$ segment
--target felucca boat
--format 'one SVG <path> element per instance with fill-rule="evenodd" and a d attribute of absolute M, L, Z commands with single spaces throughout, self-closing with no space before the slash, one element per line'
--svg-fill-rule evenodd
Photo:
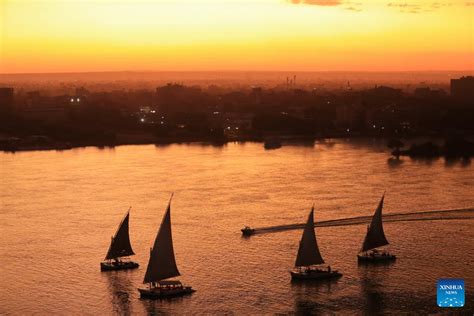
<path fill-rule="evenodd" d="M 360 251 L 357 256 L 359 262 L 384 262 L 394 260 L 396 259 L 396 256 L 392 254 L 385 250 L 380 250 L 376 249 L 376 248 L 388 245 L 389 243 L 385 236 L 383 228 L 382 216 L 382 212 L 384 200 L 384 195 L 383 195 L 375 212 L 372 219 L 371 224 L 367 228 L 367 232 Z"/>
<path fill-rule="evenodd" d="M 101 271 L 119 270 L 139 268 L 139 264 L 135 262 L 127 260 L 122 260 L 122 258 L 134 255 L 135 254 L 132 249 L 129 236 L 129 222 L 130 208 L 126 214 L 124 218 L 120 224 L 115 234 L 111 239 L 111 243 L 104 262 L 101 262 Z"/>
<path fill-rule="evenodd" d="M 324 264 L 324 261 L 321 255 L 317 244 L 314 225 L 314 207 L 313 205 L 306 224 L 303 233 L 300 243 L 295 264 L 295 268 L 291 271 L 290 271 L 292 279 L 297 280 L 311 279 L 314 280 L 322 280 L 335 278 L 343 276 L 342 274 L 335 270 L 331 270 L 330 265 L 323 269 L 320 265 Z"/>
<path fill-rule="evenodd" d="M 185 286 L 178 280 L 166 280 L 180 275 L 176 263 L 173 247 L 170 214 L 170 208 L 172 195 L 169 202 L 161 224 L 153 246 L 150 251 L 150 256 L 143 283 L 148 285 L 148 287 L 138 289 L 142 298 L 163 298 L 186 295 L 196 291 L 190 286 Z"/>

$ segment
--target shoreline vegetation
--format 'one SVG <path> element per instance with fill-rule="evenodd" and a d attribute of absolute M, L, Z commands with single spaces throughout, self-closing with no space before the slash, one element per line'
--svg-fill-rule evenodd
<path fill-rule="evenodd" d="M 449 159 L 469 159 L 474 156 L 474 142 L 469 141 L 464 138 L 452 138 L 446 138 L 443 145 L 439 145 L 431 141 L 413 144 L 407 149 L 400 149 L 403 147 L 403 143 L 398 140 L 390 140 L 387 146 L 390 148 L 396 148 L 392 151 L 392 155 L 398 158 L 401 156 L 407 156 L 411 158 L 415 158 L 428 159 L 442 157 Z M 401 146 L 392 146 L 396 143 Z"/>
<path fill-rule="evenodd" d="M 312 143 L 319 139 L 334 138 L 341 138 L 341 135 L 333 135 L 326 137 L 319 137 L 303 135 L 271 135 L 267 136 L 257 135 L 248 135 L 235 137 L 189 136 L 181 136 L 161 137 L 148 133 L 143 133 L 132 132 L 128 133 L 118 133 L 108 140 L 100 139 L 85 141 L 72 142 L 68 141 L 59 141 L 43 135 L 35 135 L 23 137 L 0 137 L 0 151 L 9 152 L 25 151 L 44 150 L 65 150 L 83 147 L 96 147 L 100 148 L 121 146 L 126 145 L 161 145 L 182 144 L 199 143 L 212 146 L 222 146 L 232 142 L 259 142 L 263 144 L 269 140 L 281 142 L 298 143 Z"/>

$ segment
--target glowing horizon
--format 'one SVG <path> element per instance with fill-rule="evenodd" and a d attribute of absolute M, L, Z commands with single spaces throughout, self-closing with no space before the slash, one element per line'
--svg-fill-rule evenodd
<path fill-rule="evenodd" d="M 426 1 L 412 0 L 407 3 L 399 1 L 289 0 L 213 0 L 123 1 L 64 1 L 54 0 L 33 2 L 4 0 L 0 5 L 0 73 L 135 71 L 349 71 L 461 71 L 474 69 L 474 34 L 473 28 L 474 2 L 455 0 L 448 4 Z"/>

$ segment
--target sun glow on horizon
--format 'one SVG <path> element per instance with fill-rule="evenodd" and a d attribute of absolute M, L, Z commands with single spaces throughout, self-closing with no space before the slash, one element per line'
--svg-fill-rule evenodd
<path fill-rule="evenodd" d="M 407 7 L 391 5 L 383 1 L 358 2 L 342 1 L 302 1 L 266 0 L 252 1 L 248 0 L 142 1 L 3 1 L 0 7 L 1 28 L 0 73 L 132 70 L 293 70 L 297 71 L 344 70 L 390 71 L 419 70 L 472 70 L 474 56 L 473 7 L 460 0 L 449 6 L 423 1 L 411 1 L 418 6 Z"/>

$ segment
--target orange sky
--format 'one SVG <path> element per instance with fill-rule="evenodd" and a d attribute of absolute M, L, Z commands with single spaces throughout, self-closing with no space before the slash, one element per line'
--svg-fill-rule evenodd
<path fill-rule="evenodd" d="M 438 1 L 402 0 L 169 0 L 81 0 L 0 0 L 0 73 L 101 71 L 126 70 L 250 70 L 339 71 L 474 70 L 474 1 L 464 0 Z"/>

